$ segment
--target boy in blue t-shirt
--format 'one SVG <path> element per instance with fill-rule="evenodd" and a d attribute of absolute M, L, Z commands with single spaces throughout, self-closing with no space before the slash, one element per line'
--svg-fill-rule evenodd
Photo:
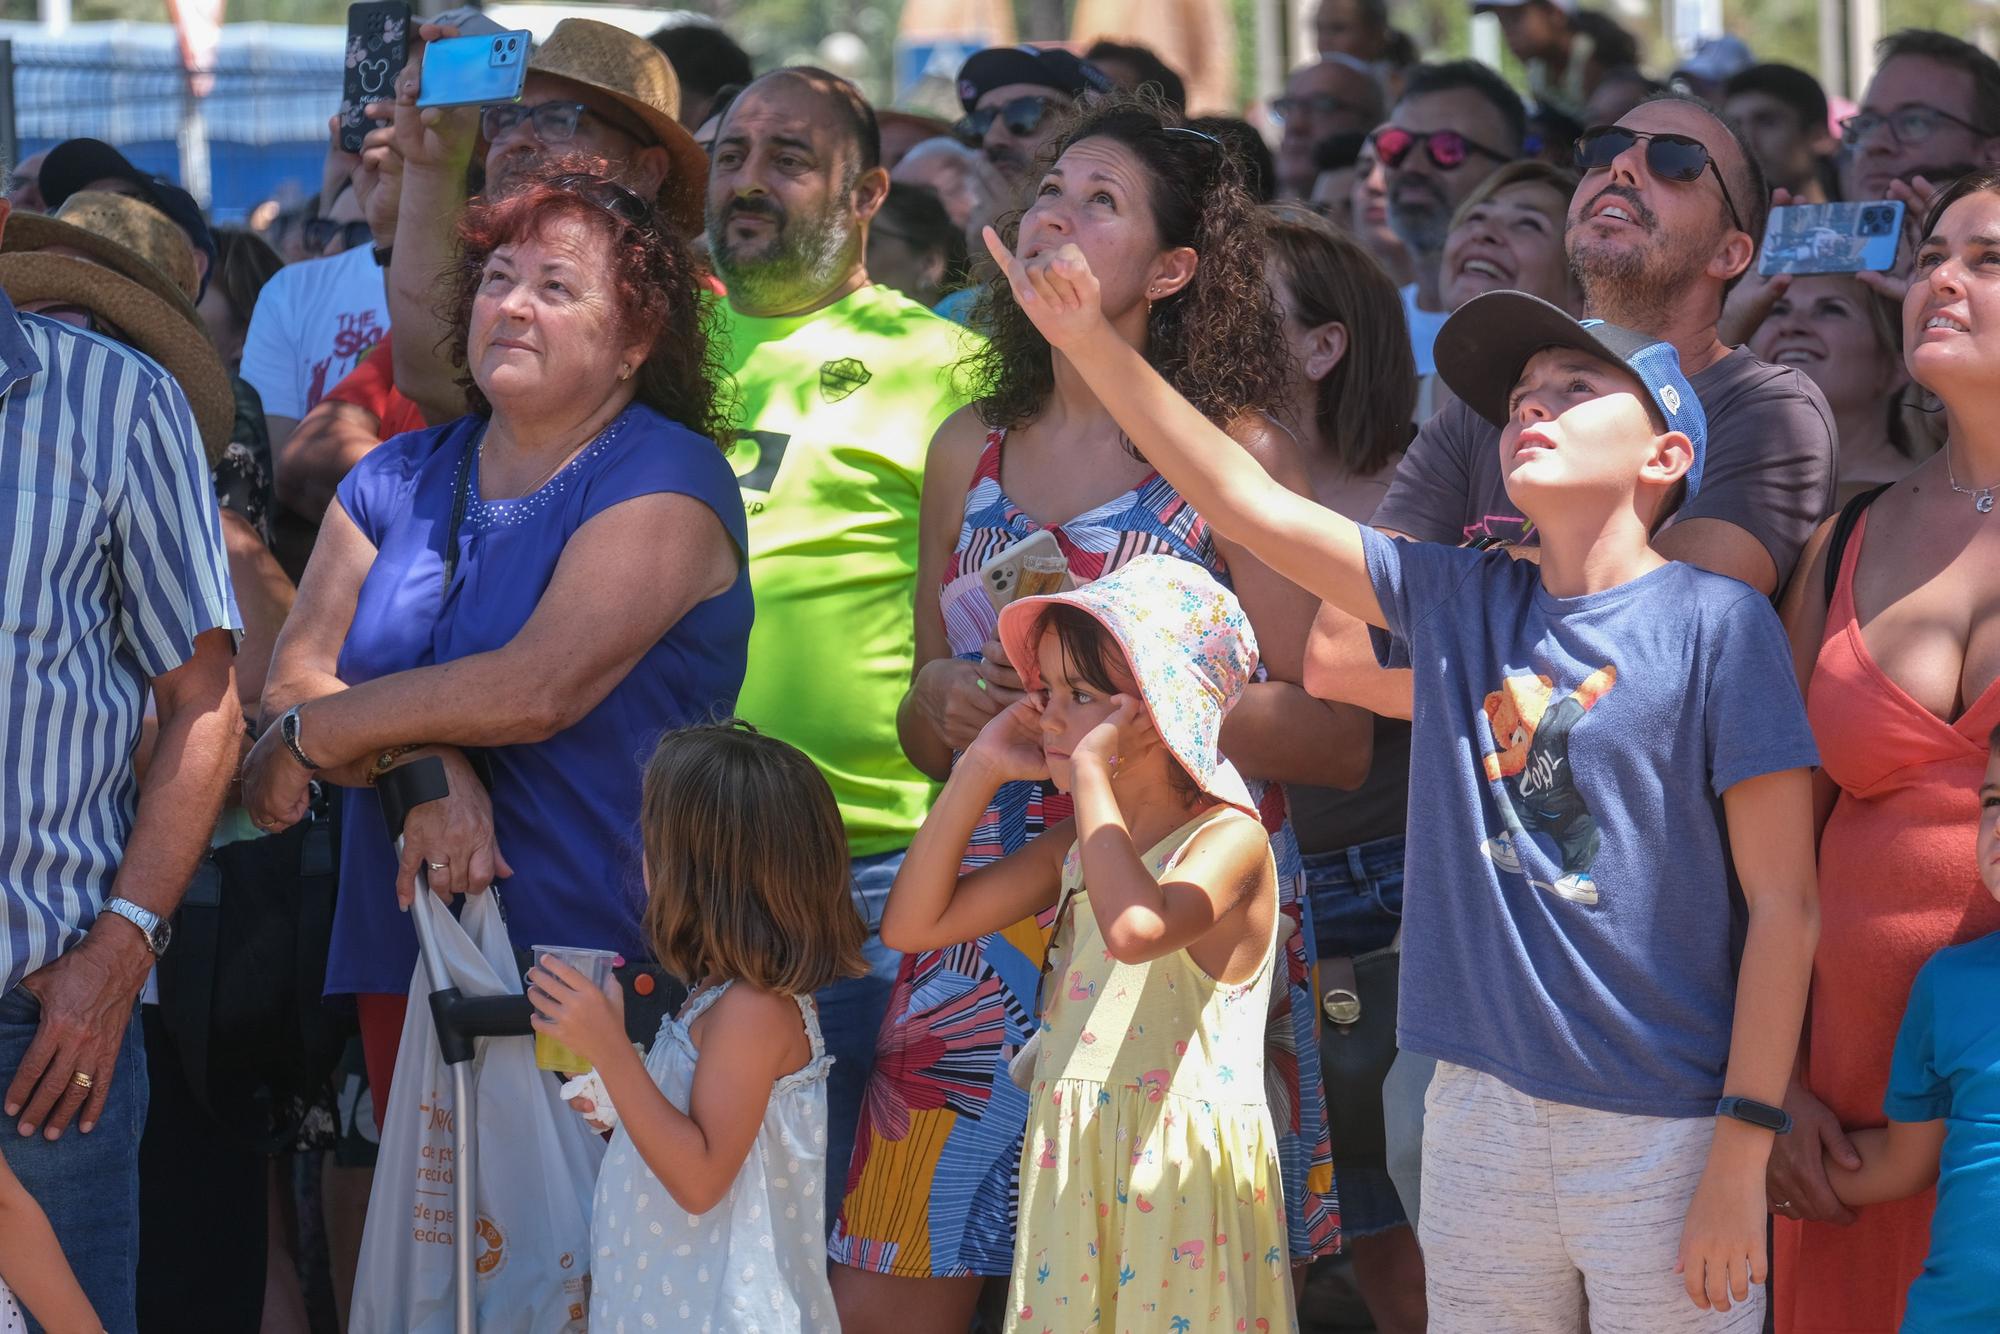
<path fill-rule="evenodd" d="M 1929 1252 L 1922 1272 L 1908 1291 L 1902 1334 L 1983 1334 L 2000 1329 L 2000 1156 L 2000 933 L 1941 950 L 1917 974 L 1894 1049 L 1884 1109 L 1888 1127 L 1848 1132 L 1862 1166 L 1850 1170 L 1828 1156 L 1827 1177 L 1842 1203 L 1852 1207 L 1904 1198 L 1938 1183 Z M 1976 862 L 1986 891 L 2000 899 L 2000 727 L 1989 737 L 1989 762 L 1981 789 Z"/>
<path fill-rule="evenodd" d="M 1648 542 L 1677 492 L 1699 488 L 1706 420 L 1671 346 L 1510 291 L 1469 301 L 1440 331 L 1436 359 L 1447 386 L 1497 426 L 1509 494 L 1542 535 L 1538 564 L 1500 553 L 1390 540 L 1283 488 L 1173 390 L 1106 318 L 1139 289 L 1158 300 L 1185 267 L 1168 251 L 1149 274 L 1096 277 L 1075 245 L 1022 262 L 987 240 L 1023 308 L 1149 462 L 1217 529 L 1313 594 L 1376 627 L 1383 661 L 1416 668 L 1399 1045 L 1440 1060 L 1427 1100 L 1422 1230 L 1432 1331 L 1578 1329 L 1587 1313 L 1593 1331 L 1759 1330 L 1765 1272 L 1765 1169 L 1798 1041 L 1817 929 L 1809 769 L 1817 763 L 1784 634 L 1766 599 L 1745 584 L 1660 558 Z"/>

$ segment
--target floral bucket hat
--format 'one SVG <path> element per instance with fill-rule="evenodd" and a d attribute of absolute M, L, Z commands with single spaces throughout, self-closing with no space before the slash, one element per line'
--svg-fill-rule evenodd
<path fill-rule="evenodd" d="M 1035 629 L 1046 608 L 1059 603 L 1079 608 L 1101 624 L 1118 644 L 1137 682 L 1138 692 L 1163 743 L 1207 795 L 1257 817 L 1259 813 L 1241 776 L 1218 752 L 1219 728 L 1258 667 L 1258 647 L 1248 620 L 1234 595 L 1199 566 L 1163 555 L 1141 555 L 1103 578 L 1071 591 L 1014 600 L 999 615 L 999 636 L 1011 663 L 1029 689 L 1041 688 Z"/>

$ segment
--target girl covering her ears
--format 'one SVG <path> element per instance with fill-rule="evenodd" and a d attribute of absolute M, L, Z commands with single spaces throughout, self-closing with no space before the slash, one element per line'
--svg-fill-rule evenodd
<path fill-rule="evenodd" d="M 1040 1002 L 1042 1029 L 1020 1063 L 1031 1101 L 1020 1171 L 1020 1221 L 1010 1288 L 1008 1329 L 1079 1328 L 1095 1320 L 1122 1331 L 1290 1327 L 1294 1318 L 1276 1136 L 1264 1093 L 1263 1052 L 1280 918 L 1271 846 L 1242 780 L 1216 750 L 1222 720 L 1256 670 L 1257 644 L 1236 598 L 1197 567 L 1167 556 L 1142 556 L 1082 590 L 1013 601 L 1000 616 L 1001 641 L 1028 694 L 989 722 L 956 766 L 905 859 L 882 919 L 884 941 L 907 952 L 966 942 L 1057 907 Z M 1073 795 L 1075 814 L 1010 855 L 960 877 L 959 862 L 990 799 L 1003 783 L 1047 778 Z"/>

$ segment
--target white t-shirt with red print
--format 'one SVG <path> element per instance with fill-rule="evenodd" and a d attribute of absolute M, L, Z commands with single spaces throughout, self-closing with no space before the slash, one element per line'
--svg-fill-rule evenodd
<path fill-rule="evenodd" d="M 299 419 L 384 336 L 389 326 L 384 273 L 365 244 L 333 256 L 291 264 L 276 272 L 261 291 L 247 332 L 240 373 L 258 392 L 268 417 Z"/>

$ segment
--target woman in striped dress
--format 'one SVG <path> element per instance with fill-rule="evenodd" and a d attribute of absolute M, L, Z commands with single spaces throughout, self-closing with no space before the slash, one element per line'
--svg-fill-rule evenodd
<path fill-rule="evenodd" d="M 1252 685 L 1224 728 L 1223 751 L 1250 777 L 1274 845 L 1287 933 L 1285 987 L 1274 988 L 1267 1066 L 1273 1121 L 1280 1134 L 1291 1250 L 1298 1264 L 1338 1248 L 1338 1224 L 1311 1002 L 1300 859 L 1289 829 L 1281 781 L 1352 785 L 1366 775 L 1370 729 L 1366 715 L 1311 699 L 1297 684 L 1315 603 L 1241 550 L 1217 540 L 1200 517 L 1128 447 L 1109 417 L 1020 315 L 1003 283 L 987 293 L 980 319 L 994 337 L 971 368 L 985 393 L 941 427 L 927 461 L 916 630 L 918 670 L 898 719 L 904 746 L 917 766 L 939 777 L 990 716 L 1019 697 L 1020 685 L 994 639 L 995 614 L 978 577 L 989 556 L 1040 531 L 1050 534 L 1076 584 L 1102 576 L 1140 553 L 1162 553 L 1200 565 L 1237 592 L 1264 647 L 1269 679 Z M 985 1276 L 1007 1274 L 1013 1258 L 1017 1167 L 1028 1102 L 1005 1067 L 1033 1027 L 1048 922 L 1029 920 L 975 942 L 906 958 L 883 1027 L 831 1255 L 843 1327 L 858 1332 L 963 1331 Z M 1094 103 L 1060 139 L 1015 243 L 1021 254 L 1073 241 L 1116 278 L 1118 324 L 1211 419 L 1236 425 L 1238 439 L 1276 475 L 1306 493 L 1310 485 L 1293 443 L 1258 412 L 1284 400 L 1287 355 L 1264 276 L 1259 218 L 1223 145 L 1127 100 Z M 999 793 L 966 853 L 967 868 L 999 858 L 1069 815 L 1068 799 L 1047 784 L 1021 782 Z"/>

